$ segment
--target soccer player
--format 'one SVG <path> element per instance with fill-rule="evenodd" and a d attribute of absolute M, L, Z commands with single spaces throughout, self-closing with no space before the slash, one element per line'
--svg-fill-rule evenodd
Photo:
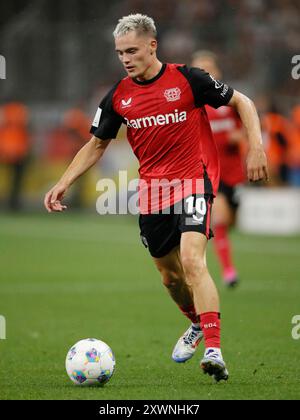
<path fill-rule="evenodd" d="M 223 281 L 229 287 L 234 287 L 238 282 L 238 274 L 232 258 L 231 247 L 229 236 L 229 231 L 230 227 L 234 226 L 236 219 L 236 213 L 239 205 L 238 194 L 238 187 L 245 182 L 245 175 L 241 143 L 244 139 L 245 135 L 239 116 L 233 107 L 223 106 L 216 108 L 207 105 L 205 106 L 210 123 L 214 139 L 217 145 L 220 159 L 220 182 L 217 197 L 215 198 L 212 213 L 212 222 L 214 234 L 214 243 L 216 253 L 221 265 L 223 274 Z M 198 51 L 193 54 L 191 66 L 203 69 L 209 73 L 216 79 L 222 79 L 222 75 L 216 55 L 209 51 Z"/>
<path fill-rule="evenodd" d="M 218 161 L 210 127 L 204 105 L 209 104 L 216 107 L 229 104 L 235 108 L 241 117 L 249 138 L 248 177 L 253 181 L 268 179 L 266 158 L 263 149 L 259 121 L 252 101 L 227 85 L 216 80 L 203 71 L 183 65 L 161 63 L 157 57 L 157 34 L 153 19 L 145 15 L 135 14 L 121 18 L 114 32 L 116 52 L 128 76 L 118 82 L 101 101 L 91 128 L 92 138 L 78 153 L 58 183 L 46 194 L 44 202 L 48 212 L 63 212 L 67 207 L 61 203 L 71 184 L 101 158 L 111 140 L 115 138 L 122 123 L 127 125 L 128 140 L 140 164 L 140 222 L 141 236 L 161 274 L 163 283 L 178 306 L 191 322 L 191 326 L 177 342 L 172 355 L 175 362 L 184 362 L 192 357 L 201 339 L 205 341 L 205 352 L 200 364 L 202 369 L 217 381 L 228 379 L 228 372 L 221 353 L 220 336 L 220 312 L 218 292 L 206 266 L 206 252 L 207 242 L 211 235 L 210 218 L 213 199 L 218 187 Z M 158 180 L 162 184 L 175 181 L 177 187 L 185 182 L 188 186 L 181 198 L 176 188 L 171 188 L 169 197 L 165 198 L 164 189 L 148 201 L 152 186 Z"/>

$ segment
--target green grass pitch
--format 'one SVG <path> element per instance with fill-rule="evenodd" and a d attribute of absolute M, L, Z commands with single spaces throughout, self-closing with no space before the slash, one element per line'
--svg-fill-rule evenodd
<path fill-rule="evenodd" d="M 210 270 L 216 280 L 221 295 L 223 352 L 230 374 L 230 380 L 226 383 L 214 384 L 210 377 L 203 375 L 198 366 L 203 350 L 202 344 L 193 359 L 185 364 L 176 364 L 170 359 L 173 346 L 188 324 L 166 293 L 148 253 L 140 243 L 136 218 L 94 216 L 89 214 L 69 214 L 0 216 L 0 314 L 7 318 L 7 340 L 0 340 L 0 399 L 169 399 L 300 399 L 300 340 L 292 340 L 292 317 L 300 312 L 300 237 L 286 238 L 251 236 L 233 233 L 235 256 L 242 281 L 238 289 L 231 291 L 225 290 L 219 279 L 219 268 L 210 247 L 208 258 Z M 112 347 L 117 359 L 116 371 L 111 381 L 104 388 L 82 388 L 74 386 L 65 373 L 64 362 L 67 351 L 77 340 L 94 337 L 104 340 Z"/>

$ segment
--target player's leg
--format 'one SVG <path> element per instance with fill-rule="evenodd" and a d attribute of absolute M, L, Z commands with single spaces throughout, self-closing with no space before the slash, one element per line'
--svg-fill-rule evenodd
<path fill-rule="evenodd" d="M 215 251 L 221 266 L 224 283 L 230 287 L 236 286 L 238 280 L 238 276 L 232 256 L 232 249 L 229 234 L 230 227 L 235 223 L 236 208 L 230 204 L 229 199 L 224 192 L 219 192 L 216 198 L 215 198 L 212 212 L 212 216 L 214 236 L 214 240 L 213 240 Z"/>
<path fill-rule="evenodd" d="M 181 233 L 178 228 L 179 215 L 169 214 L 151 214 L 140 216 L 139 220 L 142 242 L 148 249 L 157 267 L 161 274 L 163 283 L 167 289 L 170 295 L 184 314 L 194 323 L 198 323 L 197 315 L 195 311 L 192 298 L 191 293 L 184 280 L 184 275 L 179 256 L 179 248 Z"/>
<path fill-rule="evenodd" d="M 184 274 L 180 259 L 180 253 L 179 246 L 176 246 L 170 253 L 165 256 L 161 258 L 153 258 L 155 264 L 161 275 L 163 284 L 166 288 L 171 297 L 190 320 L 195 323 L 199 321 L 194 307 L 193 298 L 190 290 L 185 281 Z"/>
<path fill-rule="evenodd" d="M 200 328 L 198 316 L 194 306 L 193 297 L 191 291 L 186 282 L 180 258 L 180 250 L 178 245 L 170 253 L 163 257 L 159 258 L 153 258 L 155 264 L 161 275 L 163 284 L 166 288 L 169 294 L 181 311 L 192 323 L 186 332 L 180 337 L 173 350 L 172 357 L 174 361 L 180 363 L 185 362 L 193 356 L 199 343 L 203 337 L 203 334 Z"/>
<path fill-rule="evenodd" d="M 198 232 L 183 232 L 181 240 L 181 259 L 186 281 L 192 291 L 196 312 L 199 314 L 207 312 L 214 312 L 219 313 L 219 299 L 217 290 L 214 282 L 209 273 L 206 262 L 206 248 L 208 240 L 204 235 Z"/>
<path fill-rule="evenodd" d="M 228 373 L 222 357 L 220 341 L 220 314 L 218 293 L 215 285 L 209 273 L 206 262 L 206 256 L 207 238 L 204 234 L 194 231 L 187 231 L 182 233 L 181 242 L 181 260 L 187 284 L 191 289 L 196 310 L 200 317 L 200 325 L 204 335 L 206 351 L 201 362 L 201 366 L 204 372 L 214 376 L 217 381 L 228 378 Z"/>

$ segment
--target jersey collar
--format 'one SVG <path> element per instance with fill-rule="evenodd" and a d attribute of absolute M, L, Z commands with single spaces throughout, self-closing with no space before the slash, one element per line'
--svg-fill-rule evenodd
<path fill-rule="evenodd" d="M 142 81 L 140 81 L 134 78 L 132 79 L 134 83 L 138 84 L 139 85 L 147 85 L 152 83 L 159 79 L 164 73 L 167 66 L 165 62 L 162 66 L 162 67 L 158 74 L 153 78 L 148 80 Z"/>

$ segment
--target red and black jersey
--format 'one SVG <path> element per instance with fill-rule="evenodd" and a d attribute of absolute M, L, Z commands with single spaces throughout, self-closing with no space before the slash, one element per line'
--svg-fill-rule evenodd
<path fill-rule="evenodd" d="M 210 106 L 205 106 L 210 123 L 214 139 L 216 143 L 219 154 L 220 162 L 220 180 L 228 186 L 234 186 L 245 181 L 245 175 L 242 151 L 240 145 L 231 143 L 230 138 L 231 133 L 236 130 L 241 128 L 242 126 L 241 120 L 235 110 L 231 107 L 227 106 L 223 106 L 217 109 L 215 109 Z"/>
<path fill-rule="evenodd" d="M 218 81 L 204 71 L 197 68 L 189 68 L 185 65 L 173 64 L 164 64 L 158 75 L 152 79 L 143 82 L 127 77 L 118 82 L 101 102 L 97 112 L 90 132 L 102 140 L 115 138 L 122 123 L 127 124 L 127 136 L 130 144 L 140 164 L 140 177 L 144 184 L 148 184 L 155 180 L 206 180 L 203 184 L 203 191 L 195 191 L 196 185 L 190 193 L 207 193 L 216 194 L 219 181 L 219 160 L 205 108 L 206 103 L 215 108 L 228 104 L 233 94 L 233 89 L 224 83 Z M 153 206 L 161 209 L 168 205 L 162 201 Z M 172 206 L 177 200 L 174 195 L 167 204 Z"/>

